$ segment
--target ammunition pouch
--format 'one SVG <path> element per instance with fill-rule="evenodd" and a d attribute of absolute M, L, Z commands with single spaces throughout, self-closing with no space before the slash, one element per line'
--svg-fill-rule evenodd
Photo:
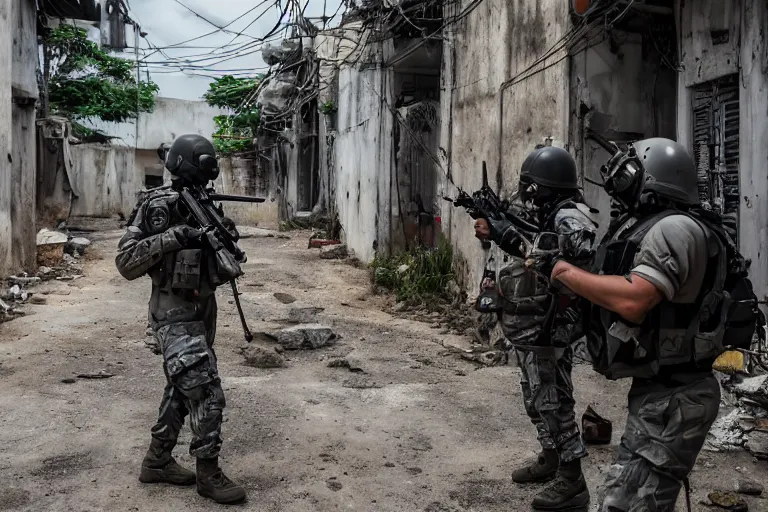
<path fill-rule="evenodd" d="M 177 252 L 173 269 L 171 288 L 182 290 L 197 290 L 200 288 L 203 251 L 200 249 L 185 249 Z"/>

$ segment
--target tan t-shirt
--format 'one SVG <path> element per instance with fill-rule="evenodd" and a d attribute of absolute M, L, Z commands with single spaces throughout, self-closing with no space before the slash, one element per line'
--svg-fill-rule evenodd
<path fill-rule="evenodd" d="M 662 219 L 652 226 L 642 241 L 634 260 L 634 266 L 631 272 L 649 281 L 662 292 L 666 300 L 676 303 L 694 303 L 701 289 L 705 275 L 708 258 L 718 250 L 717 241 L 707 238 L 714 235 L 705 231 L 696 221 L 684 215 L 671 215 Z"/>

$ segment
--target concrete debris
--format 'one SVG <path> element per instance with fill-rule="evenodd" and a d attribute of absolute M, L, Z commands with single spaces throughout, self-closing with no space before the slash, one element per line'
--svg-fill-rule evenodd
<path fill-rule="evenodd" d="M 67 234 L 56 231 L 52 231 L 46 228 L 42 228 L 37 234 L 37 238 L 36 242 L 38 246 L 45 245 L 51 245 L 66 244 L 69 238 Z"/>
<path fill-rule="evenodd" d="M 333 359 L 326 365 L 330 368 L 345 368 L 354 373 L 365 373 L 359 363 L 351 359 L 345 358 L 341 358 L 337 359 Z"/>
<path fill-rule="evenodd" d="M 286 367 L 286 362 L 284 358 L 274 350 L 267 349 L 254 345 L 247 345 L 239 348 L 245 359 L 245 364 L 252 367 L 264 369 L 275 368 L 282 368 Z"/>
<path fill-rule="evenodd" d="M 760 431 L 753 431 L 749 433 L 745 446 L 750 453 L 759 459 L 768 460 L 768 432 Z"/>
<path fill-rule="evenodd" d="M 301 324 L 314 323 L 318 314 L 324 311 L 324 308 L 316 307 L 301 307 L 299 308 L 292 308 L 288 314 L 288 321 L 292 323 Z"/>
<path fill-rule="evenodd" d="M 249 226 L 238 226 L 237 229 L 241 239 L 258 238 L 266 238 L 289 239 L 291 238 L 287 235 L 273 230 Z"/>
<path fill-rule="evenodd" d="M 339 244 L 326 246 L 321 247 L 320 254 L 320 258 L 325 259 L 342 259 L 347 257 L 348 253 L 346 244 Z"/>
<path fill-rule="evenodd" d="M 710 429 L 705 447 L 709 451 L 730 451 L 744 446 L 745 440 L 745 433 L 741 425 L 741 419 L 742 413 L 739 409 L 735 409 L 728 414 L 720 417 L 715 421 Z"/>
<path fill-rule="evenodd" d="M 77 375 L 78 378 L 85 379 L 105 379 L 110 378 L 114 376 L 113 374 L 104 370 L 98 372 L 82 373 Z"/>
<path fill-rule="evenodd" d="M 13 284 L 20 285 L 18 286 L 32 285 L 41 282 L 41 278 L 36 276 L 30 277 L 26 276 L 12 276 L 8 277 L 8 281 Z"/>
<path fill-rule="evenodd" d="M 72 254 L 83 255 L 86 249 L 91 245 L 91 241 L 89 239 L 82 237 L 77 237 L 69 240 L 65 246 L 64 251 L 67 254 Z"/>
<path fill-rule="evenodd" d="M 276 340 L 281 346 L 287 350 L 314 349 L 320 348 L 328 345 L 334 342 L 337 337 L 333 330 L 329 327 L 318 324 L 304 324 L 283 329 L 279 331 L 269 334 L 269 336 Z"/>
<path fill-rule="evenodd" d="M 765 401 L 768 405 L 768 375 L 761 375 L 753 377 L 745 378 L 736 383 L 729 386 L 726 384 L 729 390 L 741 398 L 747 398 L 759 403 Z"/>
<path fill-rule="evenodd" d="M 745 479 L 740 479 L 736 481 L 735 490 L 738 493 L 748 495 L 758 496 L 762 494 L 764 489 L 763 485 L 757 482 Z"/>
<path fill-rule="evenodd" d="M 275 298 L 284 304 L 288 304 L 292 303 L 296 301 L 295 297 L 289 294 L 280 292 L 277 292 L 273 294 Z"/>
<path fill-rule="evenodd" d="M 728 510 L 736 512 L 748 512 L 748 506 L 744 499 L 731 492 L 716 491 L 709 494 L 708 497 L 712 505 Z"/>

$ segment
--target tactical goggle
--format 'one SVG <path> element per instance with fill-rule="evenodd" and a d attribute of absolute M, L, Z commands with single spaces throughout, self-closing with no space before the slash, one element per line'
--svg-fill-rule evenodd
<path fill-rule="evenodd" d="M 605 165 L 601 167 L 600 171 L 603 178 L 603 187 L 609 195 L 626 208 L 632 208 L 637 201 L 645 178 L 645 171 L 634 147 L 630 145 L 627 151 L 618 150 Z"/>

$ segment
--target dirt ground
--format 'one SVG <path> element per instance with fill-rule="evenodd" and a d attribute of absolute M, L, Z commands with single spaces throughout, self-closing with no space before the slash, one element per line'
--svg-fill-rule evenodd
<path fill-rule="evenodd" d="M 253 331 L 282 327 L 292 308 L 310 306 L 324 308 L 317 320 L 331 326 L 341 337 L 332 348 L 288 353 L 288 368 L 266 370 L 246 366 L 239 350 L 243 342 L 230 291 L 221 289 L 217 352 L 227 401 L 222 462 L 230 477 L 246 486 L 250 497 L 240 510 L 297 512 L 351 510 L 362 511 L 486 512 L 528 510 L 530 498 L 540 487 L 519 487 L 510 480 L 510 471 L 538 451 L 534 433 L 522 407 L 518 370 L 512 367 L 478 368 L 447 351 L 440 342 L 462 345 L 468 339 L 440 334 L 428 324 L 396 318 L 382 311 L 385 299 L 371 296 L 367 272 L 342 261 L 320 260 L 316 250 L 308 250 L 306 233 L 291 233 L 291 239 L 251 238 L 241 242 L 249 257 L 241 283 L 242 299 Z M 140 485 L 136 479 L 164 384 L 160 359 L 145 346 L 146 306 L 150 283 L 146 278 L 127 283 L 118 274 L 112 261 L 120 232 L 97 233 L 92 253 L 104 256 L 86 263 L 85 278 L 49 285 L 46 305 L 28 306 L 28 315 L 0 326 L 0 510 L 59 511 L 205 511 L 225 509 L 199 497 L 193 489 Z M 592 490 L 599 484 L 623 429 L 626 383 L 608 382 L 581 365 L 575 371 L 579 417 L 589 403 L 614 423 L 613 446 L 592 447 L 584 466 Z M 692 477 L 694 510 L 709 510 L 700 502 L 713 489 L 730 488 L 741 475 L 768 483 L 768 463 L 755 461 L 745 453 L 703 453 Z M 186 429 L 175 455 L 182 464 L 192 468 Z M 344 355 L 364 372 L 328 367 L 329 359 Z M 102 370 L 115 374 L 111 379 L 79 380 L 77 374 Z M 749 497 L 750 510 L 768 511 L 768 500 Z M 274 297 L 275 291 L 292 294 L 297 302 L 285 305 Z M 272 349 L 268 341 L 256 340 L 259 345 Z"/>

